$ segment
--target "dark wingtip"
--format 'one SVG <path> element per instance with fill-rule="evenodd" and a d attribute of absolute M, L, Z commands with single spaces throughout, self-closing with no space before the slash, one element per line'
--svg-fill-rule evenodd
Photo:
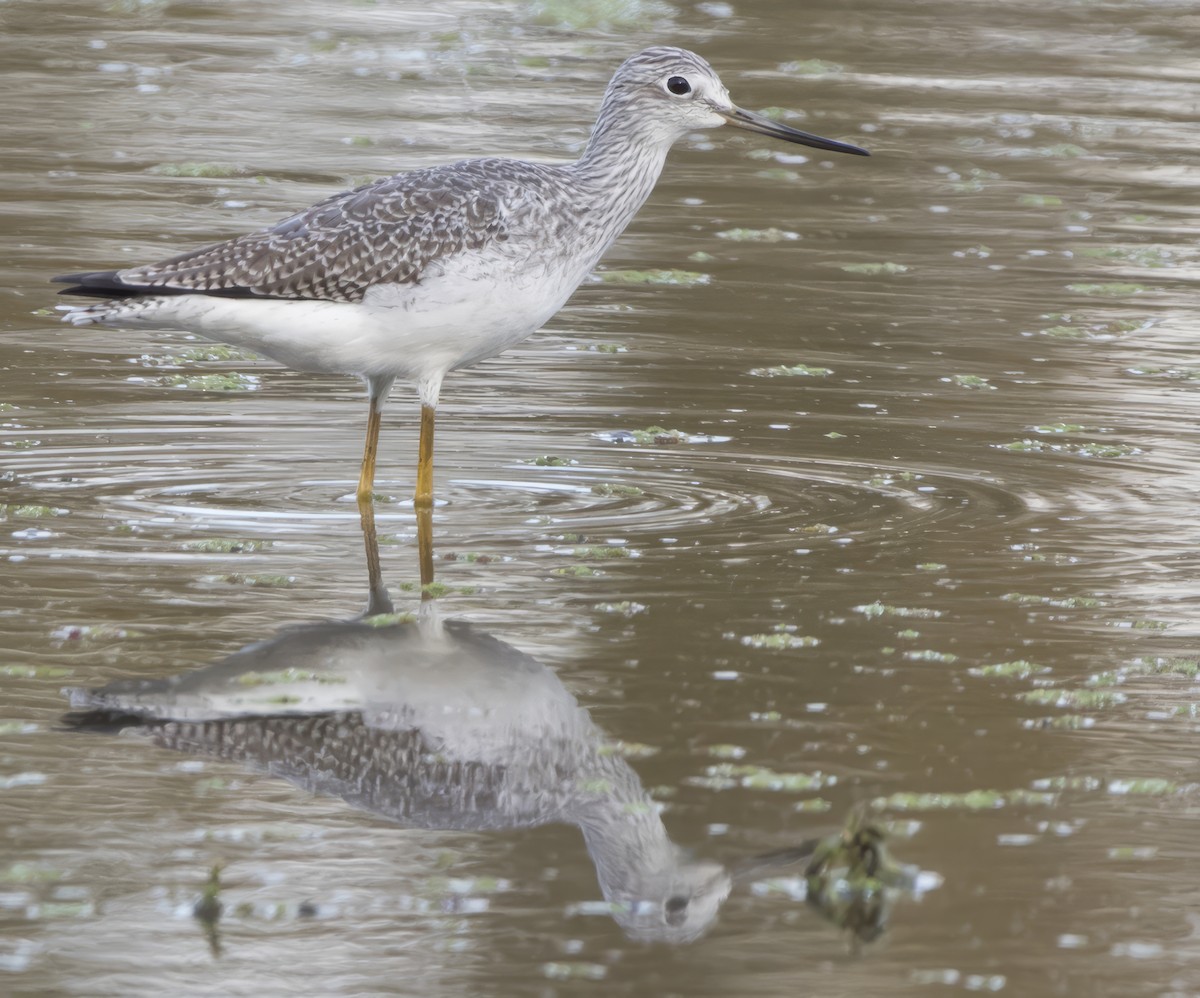
<path fill-rule="evenodd" d="M 73 286 L 61 290 L 59 294 L 70 295 L 82 295 L 96 297 L 128 297 L 145 291 L 126 284 L 118 278 L 118 270 L 100 272 L 88 272 L 59 275 L 51 278 L 51 283 L 65 283 Z"/>

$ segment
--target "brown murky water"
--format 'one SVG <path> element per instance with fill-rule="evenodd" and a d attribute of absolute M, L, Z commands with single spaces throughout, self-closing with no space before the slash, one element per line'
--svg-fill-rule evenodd
<path fill-rule="evenodd" d="M 1200 106 L 1200 26 L 1191 3 L 807 3 L 302 3 L 182 4 L 12 2 L 0 8 L 5 83 L 0 356 L 3 636 L 0 762 L 0 992 L 17 995 L 423 994 L 842 995 L 995 991 L 1019 995 L 1200 995 L 1197 633 L 1200 560 L 1195 123 Z M 897 858 L 929 872 L 925 893 L 893 897 L 884 935 L 860 945 L 805 903 L 798 876 L 740 880 L 699 942 L 657 944 L 600 902 L 612 851 L 573 803 L 550 824 L 417 820 L 402 828 L 371 807 L 287 783 L 234 762 L 61 727 L 61 686 L 167 676 L 211 663 L 288 625 L 354 617 L 367 600 L 361 533 L 352 501 L 365 408 L 357 385 L 212 353 L 186 336 L 74 330 L 45 315 L 53 273 L 158 257 L 261 225 L 362 178 L 478 153 L 567 158 L 579 150 L 608 74 L 627 53 L 661 40 L 701 50 L 744 105 L 795 107 L 805 128 L 869 145 L 872 160 L 809 158 L 749 137 L 709 133 L 680 144 L 654 197 L 605 267 L 701 272 L 704 283 L 585 286 L 547 329 L 518 349 L 448 381 L 441 412 L 436 533 L 441 612 L 499 640 L 549 699 L 573 695 L 586 712 L 563 748 L 538 735 L 511 747 L 512 771 L 545 755 L 575 788 L 614 781 L 663 855 L 672 841 L 711 870 L 831 832 L 855 805 L 872 805 Z M 398 390 L 384 432 L 379 519 L 384 577 L 400 610 L 413 610 L 415 402 Z M 215 863 L 223 863 L 218 958 L 192 910 Z M 682 442 L 638 442 L 653 425 L 683 432 Z M 615 842 L 632 864 L 651 847 Z"/>

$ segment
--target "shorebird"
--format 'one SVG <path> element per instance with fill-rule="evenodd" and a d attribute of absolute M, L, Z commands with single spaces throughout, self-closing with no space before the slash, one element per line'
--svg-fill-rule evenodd
<path fill-rule="evenodd" d="M 827 151 L 869 156 L 864 148 L 801 131 L 736 106 L 708 61 L 685 49 L 661 46 L 647 49 L 623 62 L 611 80 L 587 145 L 577 161 L 554 165 L 502 158 L 483 158 L 401 173 L 325 199 L 273 226 L 148 265 L 54 277 L 70 286 L 61 293 L 104 299 L 97 303 L 65 308 L 65 320 L 79 326 L 180 330 L 252 350 L 300 371 L 356 375 L 366 382 L 370 407 L 357 494 L 360 504 L 371 502 L 382 411 L 397 379 L 415 384 L 422 405 L 414 505 L 433 506 L 433 422 L 444 375 L 500 353 L 535 332 L 559 310 L 647 200 L 672 145 L 688 132 L 726 125 Z"/>

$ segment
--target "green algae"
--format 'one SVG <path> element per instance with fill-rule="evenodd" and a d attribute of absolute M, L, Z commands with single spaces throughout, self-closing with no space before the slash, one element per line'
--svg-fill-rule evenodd
<path fill-rule="evenodd" d="M 908 660 L 913 661 L 931 662 L 938 663 L 951 664 L 959 660 L 956 654 L 940 652 L 930 649 L 923 649 L 921 650 L 910 650 L 903 652 L 903 657 Z"/>
<path fill-rule="evenodd" d="M 839 265 L 842 271 L 854 274 L 874 276 L 881 275 L 894 275 L 906 273 L 911 269 L 906 265 L 892 262 L 865 262 L 861 263 L 850 263 Z"/>
<path fill-rule="evenodd" d="M 362 618 L 360 622 L 368 626 L 378 628 L 410 623 L 415 622 L 417 618 L 416 614 L 409 612 L 393 612 L 377 614 L 368 617 Z"/>
<path fill-rule="evenodd" d="M 1067 709 L 1095 710 L 1108 708 L 1124 702 L 1126 698 L 1123 694 L 1106 690 L 1038 688 L 1015 694 L 1018 699 L 1036 706 L 1050 706 Z"/>
<path fill-rule="evenodd" d="M 738 242 L 776 243 L 799 240 L 800 237 L 798 233 L 774 227 L 769 227 L 764 229 L 746 228 L 736 228 L 715 232 L 716 237 L 721 239 Z"/>
<path fill-rule="evenodd" d="M 825 367 L 813 366 L 801 363 L 791 365 L 778 365 L 766 367 L 754 368 L 748 372 L 751 376 L 772 378 L 777 377 L 826 377 L 832 374 L 833 370 Z"/>
<path fill-rule="evenodd" d="M 20 504 L 0 503 L 0 520 L 20 518 L 25 519 L 40 519 L 51 518 L 68 514 L 69 510 L 63 508 L 33 504 Z"/>
<path fill-rule="evenodd" d="M 591 491 L 593 495 L 606 498 L 634 498 L 644 495 L 644 490 L 635 486 L 607 483 L 603 483 L 593 487 Z"/>
<path fill-rule="evenodd" d="M 297 580 L 295 576 L 267 573 L 248 574 L 244 573 L 230 573 L 221 577 L 221 581 L 235 585 L 241 585 L 256 588 L 293 588 Z"/>
<path fill-rule="evenodd" d="M 602 283 L 624 285 L 693 286 L 709 284 L 711 280 L 711 275 L 699 272 L 674 269 L 660 269 L 642 270 L 626 269 L 601 271 L 594 273 L 594 278 Z"/>
<path fill-rule="evenodd" d="M 784 62 L 777 67 L 780 72 L 797 75 L 829 75 L 843 72 L 844 67 L 840 64 L 830 61 L 817 58 L 809 58 Z"/>
<path fill-rule="evenodd" d="M 802 792 L 835 785 L 837 781 L 835 776 L 819 772 L 809 773 L 792 772 L 783 773 L 761 766 L 745 764 L 719 763 L 705 768 L 705 776 L 690 778 L 688 782 L 694 785 L 714 790 L 739 788 L 777 792 Z"/>
<path fill-rule="evenodd" d="M 612 32 L 651 28 L 660 20 L 671 17 L 675 12 L 673 7 L 660 0 L 531 0 L 526 9 L 526 18 L 534 24 L 574 31 L 589 31 Z"/>
<path fill-rule="evenodd" d="M 1004 791 L 976 789 L 964 792 L 897 792 L 885 797 L 874 798 L 872 807 L 885 810 L 916 811 L 953 810 L 980 811 L 993 810 L 1013 806 L 1047 805 L 1054 802 L 1055 794 L 1044 791 L 1019 789 Z"/>
<path fill-rule="evenodd" d="M 1067 290 L 1084 295 L 1102 297 L 1124 297 L 1136 295 L 1149 290 L 1145 285 L 1128 282 L 1108 282 L 1106 283 L 1077 283 L 1067 285 Z"/>
<path fill-rule="evenodd" d="M 600 613 L 623 616 L 628 618 L 648 612 L 648 608 L 639 602 L 625 600 L 616 602 L 603 602 L 594 605 L 593 610 Z"/>
<path fill-rule="evenodd" d="M 977 375 L 967 374 L 955 374 L 939 380 L 951 383 L 959 387 L 971 389 L 979 389 L 996 390 L 996 386 L 990 384 L 988 379 Z"/>
<path fill-rule="evenodd" d="M 1095 597 L 1056 597 L 1015 592 L 1009 592 L 1000 597 L 1004 601 L 1026 606 L 1035 605 L 1042 605 L 1067 609 L 1095 609 L 1105 605 L 1101 600 Z"/>
<path fill-rule="evenodd" d="M 182 178 L 229 178 L 243 175 L 244 170 L 235 166 L 213 162 L 185 161 L 183 162 L 166 162 L 150 167 L 147 172 L 158 176 Z"/>
<path fill-rule="evenodd" d="M 165 377 L 160 383 L 164 386 L 204 392 L 243 392 L 255 390 L 259 385 L 259 379 L 254 376 L 237 373 L 187 373 Z"/>
<path fill-rule="evenodd" d="M 541 455 L 530 460 L 528 463 L 538 467 L 569 467 L 578 463 L 575 460 L 551 455 Z"/>
<path fill-rule="evenodd" d="M 290 667 L 283 669 L 266 672 L 250 671 L 239 675 L 236 681 L 239 685 L 247 687 L 258 687 L 289 684 L 303 682 L 313 682 L 323 684 L 341 684 L 347 681 L 345 677 L 320 673 L 313 671 Z"/>
<path fill-rule="evenodd" d="M 181 546 L 183 550 L 196 552 L 229 554 L 236 553 L 252 553 L 269 549 L 273 546 L 273 542 L 264 540 L 254 540 L 235 538 L 206 538 L 186 542 Z"/>
<path fill-rule="evenodd" d="M 1018 679 L 1027 679 L 1034 676 L 1045 674 L 1051 671 L 1050 667 L 1038 664 L 1025 660 L 1015 660 L 985 665 L 968 669 L 969 674 L 979 677 L 998 677 Z"/>
<path fill-rule="evenodd" d="M 799 635 L 776 630 L 771 633 L 761 633 L 742 636 L 739 640 L 742 645 L 756 649 L 775 650 L 789 650 L 814 647 L 820 644 L 820 640 L 815 637 L 804 635 Z"/>
<path fill-rule="evenodd" d="M 945 612 L 936 609 L 907 607 L 887 604 L 877 601 L 870 604 L 857 605 L 852 609 L 870 618 L 887 616 L 892 617 L 930 619 L 936 619 L 943 616 Z"/>

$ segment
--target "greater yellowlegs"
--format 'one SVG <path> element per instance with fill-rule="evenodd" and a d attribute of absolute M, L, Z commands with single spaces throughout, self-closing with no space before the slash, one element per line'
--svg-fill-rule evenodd
<path fill-rule="evenodd" d="M 396 379 L 415 383 L 422 406 L 414 502 L 419 508 L 432 506 L 434 415 L 444 375 L 494 355 L 532 334 L 559 310 L 648 198 L 674 142 L 692 130 L 728 125 L 822 150 L 869 155 L 857 146 L 809 134 L 734 105 L 715 71 L 698 55 L 675 47 L 652 47 L 627 60 L 613 76 L 585 151 L 576 162 L 554 165 L 499 158 L 474 159 L 395 175 L 326 199 L 274 226 L 146 266 L 60 276 L 53 280 L 72 285 L 63 292 L 106 300 L 65 310 L 72 324 L 181 330 L 256 351 L 296 370 L 357 375 L 365 380 L 371 404 L 357 494 L 362 504 L 372 496 L 382 409 Z"/>

